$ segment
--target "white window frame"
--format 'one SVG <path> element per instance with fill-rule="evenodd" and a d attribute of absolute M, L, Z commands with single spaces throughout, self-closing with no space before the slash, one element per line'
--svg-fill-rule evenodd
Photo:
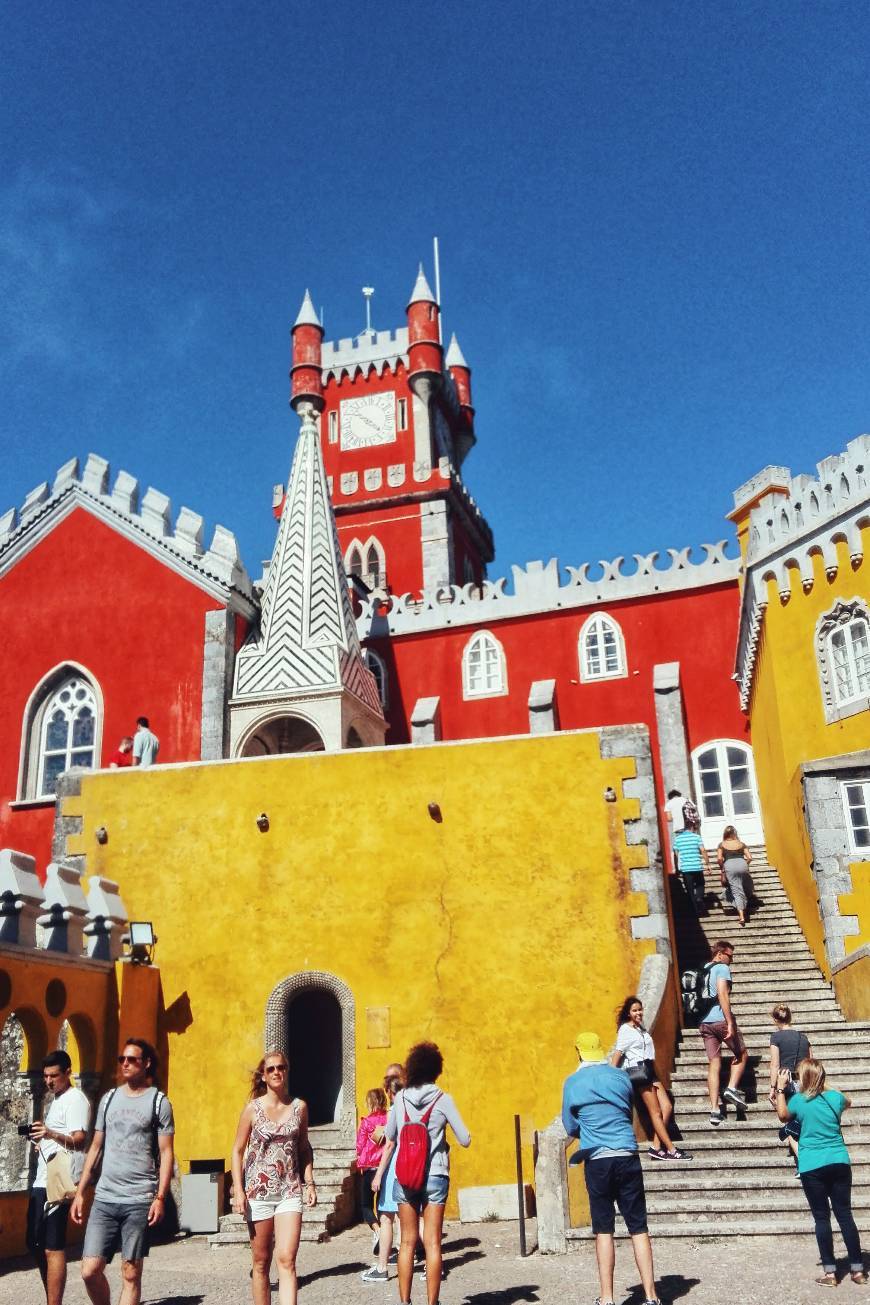
<path fill-rule="evenodd" d="M 852 818 L 852 811 L 859 809 L 850 805 L 848 789 L 860 789 L 863 801 L 860 805 L 864 812 L 867 822 L 866 826 L 862 825 L 861 828 L 867 828 L 870 834 L 870 781 L 854 780 L 841 780 L 840 785 L 841 799 L 843 804 L 845 825 L 848 847 L 850 854 L 860 859 L 870 859 L 870 844 L 863 846 L 858 845 L 855 838 L 856 828 Z"/>
<path fill-rule="evenodd" d="M 478 630 L 468 641 L 463 649 L 462 660 L 462 676 L 463 696 L 464 700 L 504 696 L 508 695 L 508 680 L 506 659 L 502 643 L 488 630 Z M 471 669 L 471 654 L 478 645 L 486 645 L 491 644 L 497 654 L 499 671 L 499 682 L 496 686 L 490 687 L 484 683 L 482 687 L 476 687 L 472 684 Z"/>
<path fill-rule="evenodd" d="M 379 540 L 374 536 L 370 536 L 365 541 L 361 541 L 356 537 L 350 541 L 346 549 L 344 558 L 346 574 L 351 577 L 355 550 L 359 558 L 360 568 L 358 578 L 364 582 L 369 588 L 374 590 L 385 589 L 387 585 L 387 575 L 385 551 Z M 378 583 L 374 585 L 370 581 L 369 559 L 372 549 L 378 560 Z"/>
<path fill-rule="evenodd" d="M 328 413 L 328 440 L 329 444 L 336 444 L 338 441 L 339 432 L 338 417 L 338 413 L 335 409 Z"/>
<path fill-rule="evenodd" d="M 60 663 L 47 673 L 32 691 L 25 708 L 22 727 L 19 765 L 18 802 L 54 802 L 55 793 L 43 791 L 43 773 L 44 743 L 47 726 L 48 709 L 67 680 L 77 678 L 85 682 L 93 700 L 94 712 L 93 769 L 99 769 L 101 763 L 104 708 L 102 691 L 96 677 L 83 666 L 70 661 Z"/>
<path fill-rule="evenodd" d="M 863 622 L 870 636 L 870 611 L 865 600 L 856 597 L 849 601 L 837 600 L 832 608 L 821 616 L 816 626 L 815 645 L 825 719 L 830 724 L 870 709 L 870 691 L 857 688 L 858 667 L 855 661 L 851 638 L 847 635 L 847 656 L 856 684 L 856 691 L 848 697 L 841 697 L 839 692 L 832 644 L 834 636 L 841 631 L 847 632 L 858 621 Z"/>
<path fill-rule="evenodd" d="M 364 658 L 366 665 L 375 678 L 382 707 L 385 711 L 389 705 L 389 679 L 385 662 L 374 649 L 366 648 L 364 652 Z"/>
<path fill-rule="evenodd" d="M 578 658 L 580 679 L 583 684 L 628 677 L 628 672 L 624 637 L 619 623 L 610 615 L 602 610 L 591 613 L 581 628 L 578 639 Z M 606 657 L 603 641 L 599 642 L 600 661 L 602 669 L 596 672 L 588 669 L 587 658 L 587 640 L 596 622 L 609 629 L 614 633 L 617 661 L 617 667 L 613 670 L 606 670 Z"/>
<path fill-rule="evenodd" d="M 407 397 L 397 397 L 397 429 L 403 431 L 407 429 L 408 405 Z"/>

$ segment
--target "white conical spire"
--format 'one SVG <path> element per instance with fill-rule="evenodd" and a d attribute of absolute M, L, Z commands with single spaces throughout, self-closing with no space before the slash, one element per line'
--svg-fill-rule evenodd
<path fill-rule="evenodd" d="M 294 327 L 302 325 L 313 325 L 319 327 L 321 326 L 308 289 L 307 288 L 298 314 L 294 323 Z"/>
<path fill-rule="evenodd" d="M 447 352 L 445 362 L 448 367 L 457 366 L 468 369 L 468 365 L 465 359 L 457 340 L 456 334 L 452 333 L 450 343 Z"/>
<path fill-rule="evenodd" d="M 426 302 L 437 303 L 426 278 L 423 267 L 422 262 L 418 266 L 418 272 L 416 280 L 408 306 L 418 302 Z"/>

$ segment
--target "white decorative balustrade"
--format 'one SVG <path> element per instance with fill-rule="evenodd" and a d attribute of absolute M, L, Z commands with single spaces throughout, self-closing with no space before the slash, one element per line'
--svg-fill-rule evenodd
<path fill-rule="evenodd" d="M 82 888 L 80 871 L 61 863 L 51 863 L 47 868 L 45 885 L 39 884 L 34 857 L 12 849 L 0 849 L 0 945 L 65 954 L 71 957 L 88 957 L 94 960 L 115 961 L 121 956 L 122 939 L 127 927 L 127 912 L 115 881 L 91 875 L 87 897 Z"/>

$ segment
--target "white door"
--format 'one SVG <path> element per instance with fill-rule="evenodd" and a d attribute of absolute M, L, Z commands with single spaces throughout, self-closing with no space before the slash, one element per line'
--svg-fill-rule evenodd
<path fill-rule="evenodd" d="M 751 747 L 736 740 L 716 740 L 703 745 L 693 752 L 692 759 L 696 796 L 701 816 L 701 834 L 706 847 L 716 847 L 720 841 L 726 825 L 733 824 L 740 838 L 747 844 L 761 844 L 764 840 Z"/>

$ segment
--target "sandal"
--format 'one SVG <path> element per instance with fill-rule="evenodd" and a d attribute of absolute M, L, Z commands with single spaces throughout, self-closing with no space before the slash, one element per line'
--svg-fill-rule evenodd
<path fill-rule="evenodd" d="M 838 1286 L 838 1280 L 835 1272 L 826 1273 L 822 1276 L 815 1279 L 816 1284 L 819 1285 L 834 1287 Z"/>
<path fill-rule="evenodd" d="M 857 1285 L 866 1285 L 868 1282 L 868 1274 L 862 1270 L 857 1270 L 850 1273 L 851 1281 Z"/>

